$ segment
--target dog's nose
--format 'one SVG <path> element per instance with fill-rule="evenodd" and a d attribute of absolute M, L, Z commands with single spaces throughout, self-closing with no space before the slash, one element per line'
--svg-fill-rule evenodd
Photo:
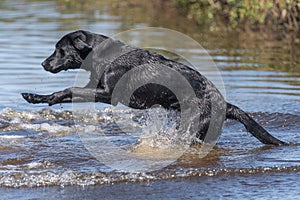
<path fill-rule="evenodd" d="M 45 70 L 49 71 L 50 65 L 48 60 L 44 60 L 41 64 Z"/>
<path fill-rule="evenodd" d="M 46 60 L 41 63 L 41 64 L 46 71 L 50 71 L 50 67 L 51 68 L 48 61 Z"/>
<path fill-rule="evenodd" d="M 44 68 L 46 66 L 46 60 L 42 62 L 41 64 Z"/>

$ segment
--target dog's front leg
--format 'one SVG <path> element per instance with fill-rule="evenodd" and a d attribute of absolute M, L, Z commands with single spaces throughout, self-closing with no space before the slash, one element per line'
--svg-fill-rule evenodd
<path fill-rule="evenodd" d="M 81 88 L 75 87 L 71 87 L 73 88 L 68 88 L 62 91 L 56 92 L 49 96 L 48 103 L 50 106 L 55 104 L 69 102 L 99 102 L 106 103 L 110 104 L 111 98 L 111 97 L 110 93 L 102 89 L 101 89 Z"/>
<path fill-rule="evenodd" d="M 47 102 L 49 105 L 50 106 L 54 105 L 55 104 L 66 102 L 70 102 L 72 101 L 72 97 L 71 88 L 68 88 L 62 91 L 56 92 L 50 95 Z"/>

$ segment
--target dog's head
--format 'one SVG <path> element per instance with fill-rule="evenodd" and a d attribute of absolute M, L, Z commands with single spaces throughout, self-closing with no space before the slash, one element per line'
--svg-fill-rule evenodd
<path fill-rule="evenodd" d="M 82 62 L 92 50 L 94 42 L 100 42 L 96 38 L 100 36 L 86 31 L 79 30 L 68 34 L 62 37 L 56 44 L 54 53 L 45 60 L 42 64 L 45 70 L 53 73 L 57 73 L 63 70 L 73 69 L 77 69 L 81 67 Z M 103 40 L 107 37 L 103 36 Z"/>

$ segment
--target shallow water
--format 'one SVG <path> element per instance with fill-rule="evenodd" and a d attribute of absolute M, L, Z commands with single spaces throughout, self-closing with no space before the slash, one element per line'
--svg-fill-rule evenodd
<path fill-rule="evenodd" d="M 2 198 L 19 198 L 17 190 L 7 188 L 22 187 L 29 198 L 33 198 L 42 190 L 25 190 L 29 187 L 50 186 L 96 186 L 85 189 L 71 188 L 61 189 L 60 194 L 65 198 L 78 195 L 85 190 L 97 197 L 102 190 L 103 197 L 116 199 L 121 192 L 129 198 L 128 190 L 139 198 L 169 197 L 175 197 L 169 193 L 180 188 L 194 188 L 201 187 L 207 190 L 215 191 L 214 195 L 188 190 L 191 198 L 204 197 L 211 198 L 234 197 L 259 199 L 267 197 L 255 190 L 271 192 L 274 197 L 282 197 L 282 191 L 290 195 L 284 197 L 291 198 L 299 195 L 300 155 L 299 146 L 272 147 L 263 145 L 248 133 L 239 123 L 232 121 L 226 122 L 216 146 L 205 158 L 200 159 L 198 153 L 200 146 L 189 149 L 177 161 L 162 169 L 145 173 L 127 173 L 114 171 L 95 159 L 85 147 L 76 130 L 85 130 L 94 138 L 101 132 L 111 134 L 120 145 L 125 137 L 110 116 L 112 112 L 118 113 L 119 121 L 128 132 L 140 134 L 141 124 L 133 122 L 132 118 L 140 115 L 129 110 L 125 111 L 102 104 L 97 105 L 97 124 L 79 124 L 73 121 L 72 105 L 65 104 L 53 106 L 28 104 L 21 97 L 20 92 L 31 92 L 45 94 L 60 90 L 74 85 L 76 71 L 68 71 L 53 75 L 43 70 L 40 64 L 53 50 L 55 42 L 64 34 L 76 29 L 86 29 L 108 35 L 131 28 L 154 24 L 151 20 L 144 24 L 137 22 L 126 24 L 123 19 L 114 15 L 110 7 L 103 7 L 99 10 L 86 11 L 70 10 L 55 1 L 28 1 L 21 2 L 1 1 L 0 9 L 0 97 L 0 189 L 8 194 Z M 195 35 L 193 31 L 186 29 L 185 33 L 200 41 L 212 57 L 219 68 L 226 88 L 226 99 L 247 111 L 273 135 L 285 141 L 300 143 L 300 97 L 299 50 L 293 44 L 271 38 L 267 40 L 259 40 L 250 37 L 248 42 L 241 34 L 235 41 L 230 34 L 205 31 Z M 160 24 L 182 31 L 183 24 Z M 157 123 L 150 128 L 159 132 L 161 124 Z M 186 197 L 185 190 L 180 190 L 177 197 Z M 137 139 L 130 137 L 131 142 Z M 229 185 L 227 190 L 222 187 Z M 202 52 L 194 53 L 200 56 Z"/>

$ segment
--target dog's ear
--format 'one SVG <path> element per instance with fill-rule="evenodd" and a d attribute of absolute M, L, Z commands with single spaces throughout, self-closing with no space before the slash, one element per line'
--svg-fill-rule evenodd
<path fill-rule="evenodd" d="M 76 37 L 73 41 L 74 47 L 79 50 L 84 52 L 88 52 L 92 50 L 92 46 L 83 41 L 80 37 Z"/>

